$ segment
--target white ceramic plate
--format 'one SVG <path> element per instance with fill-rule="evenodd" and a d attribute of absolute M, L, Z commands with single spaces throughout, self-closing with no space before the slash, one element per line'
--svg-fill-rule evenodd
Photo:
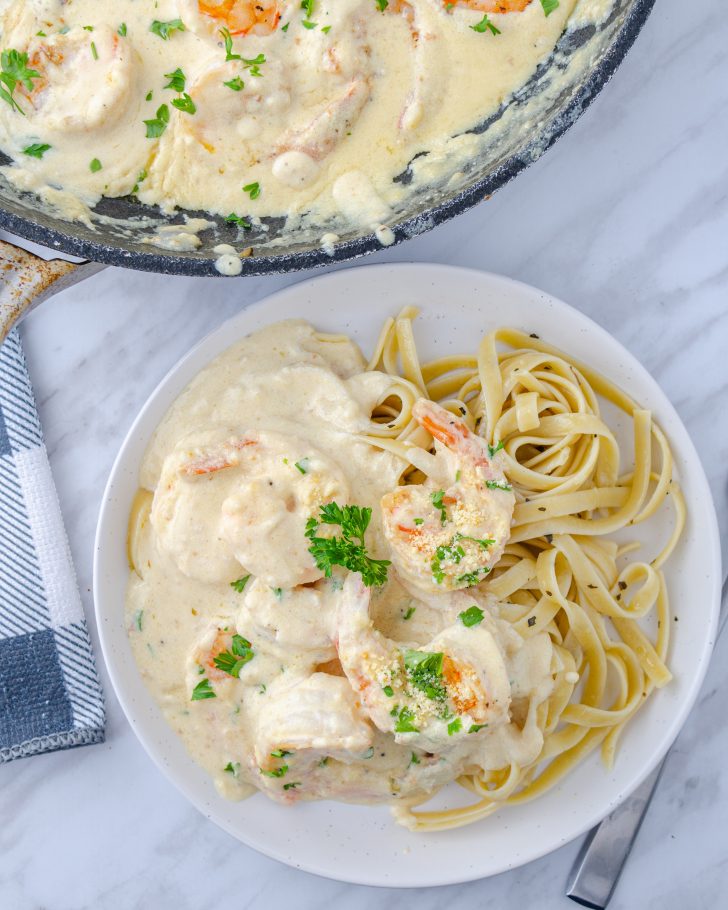
<path fill-rule="evenodd" d="M 674 740 L 695 700 L 711 653 L 719 604 L 720 553 L 715 513 L 703 469 L 688 434 L 667 399 L 643 367 L 607 333 L 576 310 L 538 290 L 498 276 L 442 266 L 411 264 L 366 266 L 303 281 L 252 306 L 210 334 L 179 363 L 159 385 L 135 421 L 114 464 L 104 497 L 97 531 L 94 588 L 97 616 L 104 656 L 119 699 L 136 734 L 159 767 L 203 814 L 252 848 L 293 866 L 336 879 L 371 885 L 420 886 L 456 883 L 491 875 L 530 861 L 564 844 L 597 823 L 643 780 Z M 484 331 L 505 323 L 537 334 L 600 370 L 654 412 L 673 445 L 678 474 L 693 516 L 667 572 L 671 599 L 678 615 L 669 660 L 675 680 L 650 700 L 623 737 L 615 768 L 608 773 L 595 754 L 558 786 L 535 802 L 504 810 L 472 827 L 434 834 L 414 834 L 395 825 L 386 807 L 364 807 L 325 802 L 283 808 L 260 795 L 236 804 L 220 798 L 204 771 L 193 763 L 145 689 L 130 651 L 123 619 L 128 570 L 125 552 L 127 518 L 138 481 L 138 468 L 150 436 L 172 402 L 200 369 L 237 339 L 275 320 L 304 316 L 324 331 L 349 333 L 369 353 L 384 319 L 412 302 L 422 308 L 416 332 L 424 357 L 459 351 L 473 352 Z"/>

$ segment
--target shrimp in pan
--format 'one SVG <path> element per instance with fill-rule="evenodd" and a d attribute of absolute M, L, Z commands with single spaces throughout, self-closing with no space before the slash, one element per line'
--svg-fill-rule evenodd
<path fill-rule="evenodd" d="M 509 723 L 510 686 L 502 652 L 485 620 L 468 628 L 459 619 L 442 631 L 426 646 L 411 648 L 388 639 L 375 629 L 369 615 L 369 589 L 364 586 L 359 575 L 351 573 L 344 582 L 337 617 L 337 645 L 340 663 L 351 685 L 374 724 L 383 732 L 394 734 L 395 740 L 431 751 L 442 751 L 457 745 L 461 736 L 476 733 L 483 727 Z"/>
<path fill-rule="evenodd" d="M 483 581 L 499 559 L 508 540 L 515 501 L 511 487 L 504 475 L 498 453 L 457 418 L 440 406 L 425 399 L 419 399 L 413 407 L 413 416 L 435 439 L 435 456 L 420 452 L 416 463 L 429 477 L 423 484 L 399 486 L 381 499 L 384 533 L 391 547 L 393 564 L 409 587 L 431 592 L 462 589 Z"/>
<path fill-rule="evenodd" d="M 370 97 L 370 87 L 368 81 L 360 75 L 356 75 L 344 88 L 340 95 L 334 99 L 306 125 L 300 129 L 288 132 L 280 138 L 274 150 L 275 155 L 292 150 L 303 153 L 314 161 L 320 161 L 335 148 L 355 121 Z"/>
<path fill-rule="evenodd" d="M 91 32 L 77 26 L 63 33 L 34 37 L 28 47 L 28 66 L 34 73 L 32 89 L 22 85 L 19 90 L 20 105 L 29 118 L 41 120 L 44 131 L 81 132 L 109 126 L 116 122 L 127 109 L 133 92 L 134 80 L 134 57 L 130 44 L 121 38 L 108 25 L 99 25 Z"/>
<path fill-rule="evenodd" d="M 461 6 L 476 11 L 487 13 L 504 14 L 523 11 L 533 0 L 443 0 L 443 4 L 449 12 L 455 6 Z"/>
<path fill-rule="evenodd" d="M 281 17 L 281 3 L 277 0 L 184 0 L 180 5 L 183 18 L 194 26 L 199 23 L 210 34 L 219 37 L 219 31 L 224 28 L 233 36 L 250 34 L 267 35 L 277 30 Z"/>

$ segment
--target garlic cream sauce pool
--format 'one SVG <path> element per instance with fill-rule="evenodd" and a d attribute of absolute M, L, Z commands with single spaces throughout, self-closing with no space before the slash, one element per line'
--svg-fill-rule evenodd
<path fill-rule="evenodd" d="M 227 15 L 220 4 L 182 0 L 95 2 L 91 0 L 4 0 L 2 48 L 28 55 L 25 72 L 13 93 L 14 105 L 0 103 L 0 145 L 15 161 L 2 172 L 19 188 L 33 190 L 67 217 L 92 222 L 91 208 L 103 197 L 135 193 L 142 202 L 170 212 L 177 208 L 237 215 L 241 227 L 263 216 L 282 216 L 292 224 L 309 212 L 322 225 L 337 215 L 344 226 L 378 230 L 382 243 L 390 242 L 386 226 L 394 205 L 415 187 L 452 171 L 477 153 L 480 138 L 465 132 L 497 109 L 551 53 L 577 1 L 563 0 L 546 16 L 540 0 L 534 0 L 521 11 L 499 14 L 433 0 L 392 0 L 382 11 L 374 0 L 317 0 L 304 10 L 298 0 L 254 6 L 241 2 Z M 394 180 L 414 160 L 409 187 Z"/>

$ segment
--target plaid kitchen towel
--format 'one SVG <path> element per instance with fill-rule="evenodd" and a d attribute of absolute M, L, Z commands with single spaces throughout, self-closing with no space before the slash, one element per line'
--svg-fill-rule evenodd
<path fill-rule="evenodd" d="M 14 330 L 0 348 L 0 761 L 103 741 L 105 716 L 104 704 L 82 608 L 68 544 L 18 334 Z"/>

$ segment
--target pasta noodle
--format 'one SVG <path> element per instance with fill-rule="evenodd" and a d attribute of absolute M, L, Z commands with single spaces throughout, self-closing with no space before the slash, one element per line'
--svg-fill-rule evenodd
<path fill-rule="evenodd" d="M 431 442 L 410 411 L 421 394 L 443 405 L 493 445 L 503 444 L 507 476 L 517 496 L 510 540 L 486 587 L 505 604 L 504 613 L 524 639 L 546 630 L 552 640 L 554 689 L 548 698 L 527 706 L 544 736 L 542 751 L 533 763 L 462 776 L 458 782 L 477 799 L 467 807 L 438 810 L 418 809 L 414 800 L 395 810 L 400 821 L 415 829 L 433 831 L 470 824 L 505 806 L 524 802 L 543 794 L 597 747 L 608 767 L 614 760 L 620 734 L 654 690 L 668 684 L 669 606 L 662 568 L 680 537 L 687 516 L 683 496 L 673 477 L 673 461 L 668 442 L 650 414 L 607 379 L 537 338 L 507 327 L 485 335 L 476 355 L 449 356 L 421 364 L 412 331 L 417 310 L 410 306 L 384 326 L 367 369 L 385 372 L 392 380 L 375 411 L 366 438 L 371 445 L 394 452 L 412 466 L 403 476 L 404 483 L 425 463 L 417 454 Z M 672 505 L 675 520 L 667 542 L 649 563 L 632 557 L 637 544 L 620 544 L 610 536 L 653 518 L 666 500 Z M 600 396 L 631 418 L 634 449 L 633 470 L 620 474 L 625 455 L 600 411 Z M 648 619 L 657 627 L 653 640 L 640 623 Z"/>

